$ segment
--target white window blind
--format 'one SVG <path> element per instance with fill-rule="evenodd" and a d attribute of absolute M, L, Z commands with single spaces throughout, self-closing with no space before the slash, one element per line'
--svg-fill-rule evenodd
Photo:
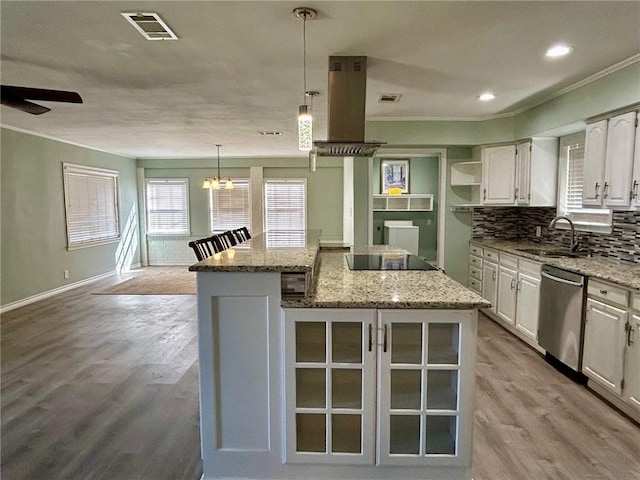
<path fill-rule="evenodd" d="M 234 178 L 233 181 L 234 188 L 230 190 L 223 188 L 216 190 L 210 190 L 210 226 L 212 232 L 217 233 L 240 228 L 245 226 L 251 229 L 251 213 L 250 190 L 249 179 L 238 179 Z"/>
<path fill-rule="evenodd" d="M 610 209 L 586 208 L 582 207 L 582 199 L 584 179 L 584 164 L 585 156 L 584 133 L 566 136 L 560 139 L 560 165 L 558 215 L 569 216 L 579 230 L 599 232 L 611 232 L 612 214 Z M 559 224 L 560 228 L 565 228 Z"/>
<path fill-rule="evenodd" d="M 268 246 L 291 246 L 303 246 L 306 226 L 306 179 L 284 179 L 282 180 L 265 180 L 264 200 L 265 216 L 265 229 L 268 233 L 267 238 Z"/>
<path fill-rule="evenodd" d="M 117 241 L 120 237 L 118 206 L 118 172 L 116 171 L 78 165 L 63 163 L 63 170 L 65 205 L 68 248 L 72 249 Z"/>
<path fill-rule="evenodd" d="M 146 179 L 146 186 L 147 233 L 159 235 L 176 234 L 188 235 L 190 231 L 189 222 L 188 179 Z"/>

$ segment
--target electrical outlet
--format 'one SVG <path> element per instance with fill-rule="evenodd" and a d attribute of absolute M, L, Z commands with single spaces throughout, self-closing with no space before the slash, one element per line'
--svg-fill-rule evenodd
<path fill-rule="evenodd" d="M 541 226 L 536 226 L 536 237 L 541 237 Z"/>
<path fill-rule="evenodd" d="M 69 270 L 64 270 L 64 277 L 65 279 L 69 279 Z"/>
<path fill-rule="evenodd" d="M 427 224 L 429 227 L 432 223 L 431 219 L 427 219 Z"/>

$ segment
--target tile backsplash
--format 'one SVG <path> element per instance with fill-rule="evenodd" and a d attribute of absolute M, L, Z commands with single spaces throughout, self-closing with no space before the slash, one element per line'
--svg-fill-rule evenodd
<path fill-rule="evenodd" d="M 519 207 L 492 207 L 490 208 L 474 208 L 472 216 L 472 238 L 492 238 L 528 240 L 536 242 L 557 245 L 569 246 L 570 240 L 570 230 L 557 230 L 548 228 L 549 223 L 556 215 L 556 207 L 523 208 Z M 609 234 L 579 232 L 580 245 L 587 248 L 595 255 L 615 258 L 640 264 L 640 212 L 614 211 L 613 218 L 613 231 Z M 537 226 L 541 226 L 541 237 L 535 236 Z"/>

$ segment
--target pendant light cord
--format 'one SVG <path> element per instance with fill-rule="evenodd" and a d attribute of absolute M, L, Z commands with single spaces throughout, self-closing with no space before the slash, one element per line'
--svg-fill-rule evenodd
<path fill-rule="evenodd" d="M 221 179 L 220 174 L 220 153 L 219 155 L 220 147 L 222 145 L 216 144 L 217 150 L 217 177 L 219 181 Z"/>
<path fill-rule="evenodd" d="M 307 71 L 306 64 L 306 25 L 307 13 L 305 13 L 303 17 L 303 84 L 304 90 L 303 88 L 304 105 L 306 105 L 306 97 L 307 97 L 306 93 L 307 89 L 306 84 L 307 86 L 306 79 L 306 69 Z"/>

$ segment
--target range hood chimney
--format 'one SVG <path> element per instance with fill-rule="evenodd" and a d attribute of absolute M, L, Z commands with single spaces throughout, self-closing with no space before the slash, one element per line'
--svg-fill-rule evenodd
<path fill-rule="evenodd" d="M 369 142 L 364 142 L 365 120 L 366 86 L 366 56 L 329 56 L 328 86 L 328 141 L 314 141 L 314 150 L 310 153 L 319 157 L 324 156 L 336 156 L 371 157 L 384 142 L 373 141 Z"/>

